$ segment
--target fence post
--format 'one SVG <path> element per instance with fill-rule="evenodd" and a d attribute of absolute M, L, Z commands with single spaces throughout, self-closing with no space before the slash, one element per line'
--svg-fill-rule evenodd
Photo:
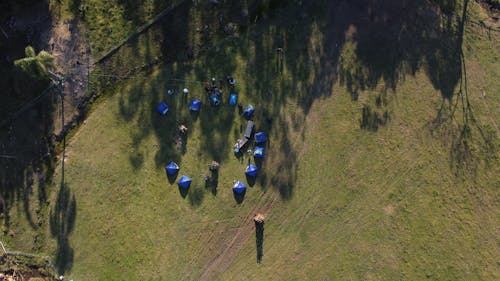
<path fill-rule="evenodd" d="M 3 250 L 5 255 L 7 255 L 7 252 L 5 248 L 3 243 L 0 241 L 0 246 L 1 244 L 2 250 Z"/>

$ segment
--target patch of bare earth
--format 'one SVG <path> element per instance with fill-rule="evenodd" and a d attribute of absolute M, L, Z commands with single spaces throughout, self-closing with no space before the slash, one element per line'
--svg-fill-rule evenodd
<path fill-rule="evenodd" d="M 53 23 L 50 28 L 43 33 L 42 40 L 47 43 L 45 49 L 55 57 L 55 72 L 58 77 L 62 79 L 62 93 L 60 105 L 57 109 L 56 116 L 60 118 L 55 118 L 54 131 L 54 135 L 60 135 L 64 128 L 71 127 L 71 125 L 79 115 L 79 110 L 86 101 L 88 97 L 86 93 L 86 89 L 88 85 L 88 75 L 90 68 L 94 61 L 89 45 L 84 38 L 82 28 L 75 19 L 70 21 L 62 21 Z M 63 122 L 60 121 L 63 116 Z"/>
<path fill-rule="evenodd" d="M 274 194 L 271 202 L 263 206 L 254 206 L 249 212 L 237 230 L 234 236 L 229 238 L 224 245 L 228 245 L 219 251 L 209 262 L 204 268 L 198 280 L 201 281 L 212 280 L 216 280 L 218 276 L 227 270 L 230 266 L 235 258 L 243 247 L 245 243 L 252 235 L 255 231 L 255 227 L 254 218 L 256 214 L 261 214 L 267 217 L 277 199 L 279 198 L 278 194 Z"/>
<path fill-rule="evenodd" d="M 386 215 L 391 216 L 394 212 L 394 206 L 392 205 L 388 205 L 382 209 L 384 210 L 384 211 Z"/>

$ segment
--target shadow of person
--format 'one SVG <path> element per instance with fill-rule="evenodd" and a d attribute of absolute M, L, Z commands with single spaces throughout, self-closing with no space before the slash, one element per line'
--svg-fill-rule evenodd
<path fill-rule="evenodd" d="M 264 222 L 254 221 L 255 223 L 256 246 L 257 258 L 257 263 L 259 263 L 259 265 L 262 261 L 263 253 L 263 249 L 264 229 Z"/>
<path fill-rule="evenodd" d="M 215 196 L 217 195 L 218 181 L 219 176 L 218 174 L 218 170 L 213 170 L 215 171 L 211 171 L 210 186 L 212 194 Z"/>

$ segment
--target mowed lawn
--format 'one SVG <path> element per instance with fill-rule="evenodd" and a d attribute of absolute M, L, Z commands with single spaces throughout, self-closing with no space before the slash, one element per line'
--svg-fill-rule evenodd
<path fill-rule="evenodd" d="M 66 275 L 77 280 L 195 280 L 203 274 L 208 264 L 228 246 L 242 223 L 256 209 L 270 206 L 263 233 L 263 254 L 261 263 L 257 263 L 257 241 L 254 229 L 238 250 L 227 255 L 225 272 L 210 277 L 234 280 L 498 280 L 498 198 L 499 182 L 498 153 L 499 87 L 499 63 L 494 51 L 498 46 L 498 40 L 469 27 L 464 41 L 470 99 L 477 122 L 494 144 L 486 147 L 475 128 L 471 140 L 474 149 L 464 169 L 453 151 L 455 121 L 435 123 L 443 98 L 424 68 L 396 79 L 394 87 L 388 86 L 382 74 L 375 83 L 358 89 L 359 99 L 354 102 L 347 82 L 336 80 L 328 58 L 332 56 L 322 43 L 328 35 L 321 23 L 304 27 L 290 26 L 290 33 L 253 29 L 236 41 L 227 42 L 190 63 L 175 63 L 121 82 L 96 107 L 67 144 L 63 180 L 77 203 L 74 222 L 69 223 L 69 246 L 73 252 L 73 261 Z M 217 79 L 230 72 L 236 77 L 240 101 L 256 105 L 255 125 L 268 133 L 267 155 L 254 186 L 248 188 L 242 203 L 237 203 L 230 188 L 234 180 L 248 181 L 243 173 L 249 156 L 238 159 L 233 156 L 232 147 L 246 125 L 238 110 L 227 105 L 228 92 L 224 92 L 224 104 L 217 108 L 210 107 L 199 82 L 208 80 L 215 73 Z M 164 166 L 173 160 L 180 164 L 180 172 L 194 179 L 186 197 L 166 177 Z M 365 106 L 389 115 L 388 121 L 376 127 L 361 128 Z M 221 162 L 217 190 L 205 186 L 204 176 L 209 174 L 208 165 L 213 159 Z M 177 149 L 174 141 L 179 124 L 187 124 L 189 131 L 185 148 Z M 204 104 L 198 117 L 189 113 L 188 104 L 192 97 L 199 97 Z M 168 87 L 191 89 L 187 98 L 166 96 Z M 286 51 L 282 62 L 274 51 L 276 36 L 281 37 Z M 154 108 L 163 99 L 171 108 L 166 116 L 157 115 Z M 346 44 L 341 56 L 347 66 L 356 45 Z M 56 185 L 61 181 L 62 167 L 60 163 L 55 176 Z M 303 46 L 298 43 L 306 31 L 309 37 Z M 462 114 L 459 107 L 455 117 L 461 123 Z M 345 41 L 353 31 L 347 29 Z M 452 96 L 451 105 L 460 97 Z"/>

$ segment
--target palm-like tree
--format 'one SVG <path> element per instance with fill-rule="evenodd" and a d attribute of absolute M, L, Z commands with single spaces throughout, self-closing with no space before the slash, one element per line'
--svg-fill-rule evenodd
<path fill-rule="evenodd" d="M 38 80 L 46 80 L 49 78 L 49 74 L 48 70 L 53 67 L 54 63 L 54 57 L 45 51 L 41 51 L 37 54 L 32 46 L 27 46 L 25 49 L 25 53 L 26 57 L 14 61 L 15 66 L 20 69 L 29 76 Z"/>

